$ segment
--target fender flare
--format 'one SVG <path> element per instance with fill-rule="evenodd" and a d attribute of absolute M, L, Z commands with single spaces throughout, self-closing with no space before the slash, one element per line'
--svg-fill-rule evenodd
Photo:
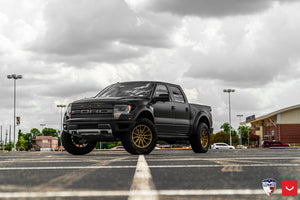
<path fill-rule="evenodd" d="M 155 120 L 154 116 L 153 111 L 150 107 L 143 106 L 143 107 L 137 109 L 139 109 L 137 113 L 135 113 L 133 120 L 137 120 L 140 116 L 144 116 L 150 120 L 155 124 Z"/>
<path fill-rule="evenodd" d="M 192 125 L 192 133 L 191 133 L 192 135 L 195 134 L 196 131 L 201 122 L 202 122 L 206 123 L 209 129 L 211 135 L 210 127 L 209 118 L 205 112 L 199 112 L 199 113 L 195 118 L 194 123 Z"/>

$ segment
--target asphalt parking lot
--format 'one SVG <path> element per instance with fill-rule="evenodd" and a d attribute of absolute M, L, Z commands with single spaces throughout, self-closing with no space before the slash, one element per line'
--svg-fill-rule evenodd
<path fill-rule="evenodd" d="M 139 199 L 212 199 L 216 200 L 221 199 L 300 199 L 300 197 L 281 197 L 281 180 L 300 180 L 300 149 L 249 149 L 247 150 L 211 150 L 205 154 L 196 154 L 189 150 L 155 150 L 150 155 L 142 156 L 132 155 L 124 151 L 95 151 L 85 156 L 74 156 L 64 152 L 16 152 L 0 153 L 0 199 L 128 199 L 132 200 Z M 262 179 L 271 178 L 277 180 L 277 188 L 274 194 L 268 197 L 262 188 Z"/>

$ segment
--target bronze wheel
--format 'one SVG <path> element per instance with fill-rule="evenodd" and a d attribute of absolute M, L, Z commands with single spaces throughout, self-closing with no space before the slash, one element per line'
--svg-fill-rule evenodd
<path fill-rule="evenodd" d="M 140 118 L 142 119 L 138 119 L 136 123 L 131 127 L 130 131 L 122 136 L 122 143 L 124 147 L 127 151 L 128 152 L 132 154 L 149 154 L 154 148 L 156 144 L 157 138 L 157 134 L 156 129 L 152 121 L 146 118 Z"/>
<path fill-rule="evenodd" d="M 61 138 L 62 139 L 62 143 L 64 147 L 70 154 L 77 155 L 82 155 L 86 154 L 90 152 L 95 148 L 97 141 L 87 141 L 82 138 L 77 137 L 72 135 L 65 131 L 63 131 Z"/>
<path fill-rule="evenodd" d="M 143 124 L 140 124 L 133 129 L 132 134 L 132 140 L 135 146 L 139 148 L 147 148 L 151 143 L 153 138 L 151 129 L 147 126 Z"/>
<path fill-rule="evenodd" d="M 202 147 L 205 147 L 203 148 L 207 147 L 209 139 L 209 134 L 207 130 L 206 129 L 202 129 L 201 134 L 201 138 L 200 136 L 201 140 L 201 143 Z"/>
<path fill-rule="evenodd" d="M 195 153 L 205 153 L 208 151 L 210 142 L 210 132 L 207 124 L 202 122 L 201 121 L 198 127 L 190 138 L 190 142 L 193 150 Z"/>

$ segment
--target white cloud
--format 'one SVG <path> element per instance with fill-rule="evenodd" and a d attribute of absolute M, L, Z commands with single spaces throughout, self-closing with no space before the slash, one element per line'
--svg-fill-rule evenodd
<path fill-rule="evenodd" d="M 299 68 L 300 44 L 298 33 L 300 33 L 300 26 L 295 26 L 299 17 L 298 12 L 294 12 L 294 9 L 288 6 L 275 7 L 264 14 L 257 16 L 248 16 L 236 18 L 232 18 L 220 19 L 215 27 L 211 27 L 214 23 L 208 25 L 199 18 L 195 18 L 185 25 L 189 27 L 195 27 L 196 24 L 202 26 L 201 33 L 196 35 L 192 30 L 186 37 L 193 41 L 192 44 L 184 48 L 182 52 L 190 61 L 191 66 L 185 75 L 195 78 L 203 78 L 220 80 L 226 83 L 242 85 L 244 87 L 259 87 L 271 82 L 275 79 L 283 74 L 294 74 L 296 69 Z M 292 18 L 290 12 L 294 13 Z M 213 34 L 205 34 L 208 32 Z M 282 14 L 278 15 L 279 11 Z"/>
<path fill-rule="evenodd" d="M 140 57 L 146 54 L 150 48 L 163 48 L 170 47 L 172 44 L 168 37 L 173 25 L 170 20 L 167 24 L 165 19 L 161 19 L 157 16 L 153 14 L 141 13 L 136 13 L 123 0 L 101 1 L 94 0 L 88 1 L 80 0 L 75 3 L 70 0 L 58 1 L 52 0 L 45 6 L 44 19 L 46 27 L 44 31 L 36 38 L 35 43 L 29 48 L 34 51 L 45 55 L 44 59 L 48 59 L 54 62 L 66 62 L 74 64 L 78 63 L 101 62 L 117 63 L 128 59 Z"/>
<path fill-rule="evenodd" d="M 253 114 L 262 115 L 274 110 L 299 103 L 300 94 L 296 91 L 300 83 L 300 47 L 299 4 L 288 1 L 274 1 L 270 0 L 254 1 L 217 0 L 209 1 L 138 1 L 134 0 L 118 1 L 85 1 L 55 0 L 44 1 L 34 0 L 28 1 L 22 0 L 0 1 L 0 113 L 0 120 L 5 130 L 13 120 L 13 82 L 7 79 L 6 75 L 14 73 L 23 75 L 24 79 L 17 81 L 17 114 L 22 117 L 20 128 L 26 132 L 42 123 L 46 123 L 48 127 L 59 128 L 60 112 L 56 104 L 67 104 L 74 100 L 94 95 L 107 85 L 120 81 L 143 80 L 155 80 L 181 84 L 191 102 L 212 106 L 215 131 L 220 129 L 221 124 L 228 120 L 228 94 L 222 92 L 224 88 L 233 88 L 237 90 L 232 95 L 232 119 L 235 129 L 239 123 L 236 114 L 244 114 L 245 117 Z"/>

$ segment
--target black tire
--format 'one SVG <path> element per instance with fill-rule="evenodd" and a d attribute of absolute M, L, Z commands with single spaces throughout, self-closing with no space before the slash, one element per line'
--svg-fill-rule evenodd
<path fill-rule="evenodd" d="M 90 142 L 86 142 L 80 141 L 79 137 L 73 136 L 67 132 L 63 131 L 61 138 L 62 138 L 62 143 L 64 147 L 70 154 L 77 155 L 82 155 L 90 153 L 91 151 L 95 148 L 97 141 Z"/>
<path fill-rule="evenodd" d="M 195 153 L 205 153 L 208 151 L 210 144 L 210 132 L 208 127 L 207 124 L 201 122 L 198 127 L 195 133 L 190 137 L 190 141 L 192 148 Z"/>
<path fill-rule="evenodd" d="M 129 132 L 124 134 L 122 137 L 122 143 L 126 151 L 130 153 L 135 155 L 142 154 L 148 154 L 152 152 L 152 151 L 155 147 L 157 140 L 157 132 L 153 122 L 146 118 L 142 118 L 137 121 L 135 125 L 131 128 Z"/>

